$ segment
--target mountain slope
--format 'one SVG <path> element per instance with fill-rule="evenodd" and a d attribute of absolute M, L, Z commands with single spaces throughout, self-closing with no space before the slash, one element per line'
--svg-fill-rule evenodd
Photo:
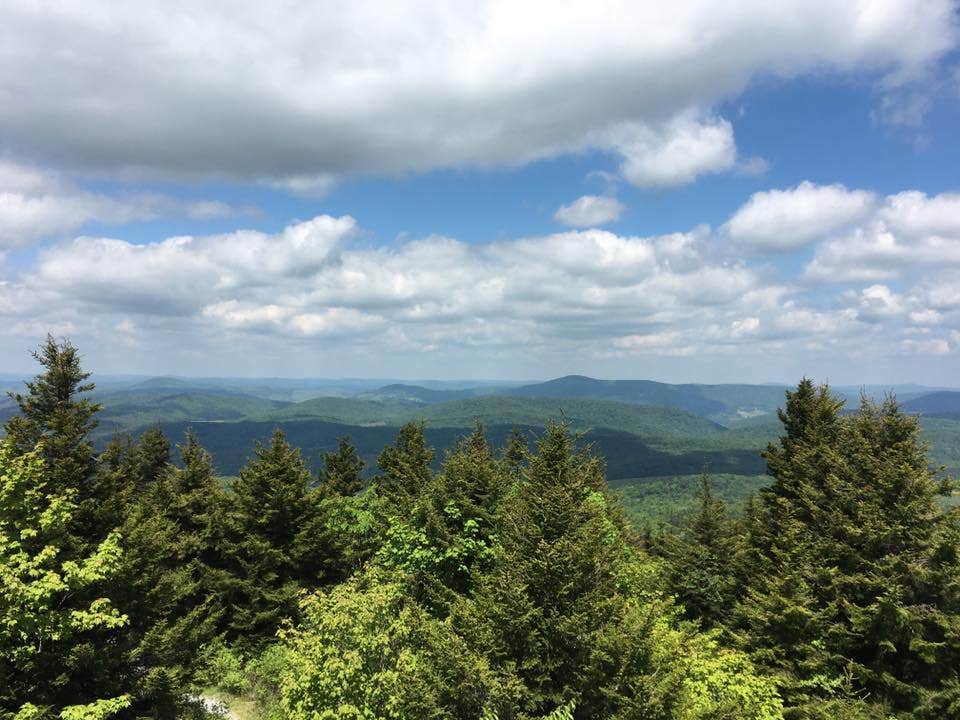
<path fill-rule="evenodd" d="M 563 398 L 583 398 L 611 400 L 633 404 L 672 407 L 705 417 L 722 412 L 726 409 L 722 403 L 706 398 L 677 386 L 645 380 L 599 380 L 584 376 L 572 375 L 540 383 L 511 389 L 508 394 L 517 397 Z"/>
<path fill-rule="evenodd" d="M 234 476 L 252 454 L 255 441 L 268 442 L 273 429 L 280 427 L 292 444 L 300 448 L 306 461 L 315 471 L 322 453 L 336 448 L 339 436 L 348 436 L 370 468 L 375 468 L 376 458 L 383 447 L 395 440 L 398 428 L 394 426 L 360 426 L 314 420 L 294 420 L 281 422 L 262 421 L 161 423 L 160 427 L 172 441 L 179 442 L 189 427 L 194 431 L 203 445 L 212 453 L 218 472 Z M 676 474 L 695 474 L 707 467 L 716 472 L 751 475 L 763 472 L 764 466 L 755 450 L 695 451 L 678 455 L 653 448 L 634 434 L 606 429 L 596 429 L 588 432 L 582 439 L 606 458 L 608 475 L 611 479 Z M 428 442 L 437 449 L 438 464 L 445 450 L 470 431 L 465 428 L 427 426 L 426 431 Z M 490 443 L 496 447 L 504 445 L 514 426 L 501 424 L 486 427 Z M 543 433 L 541 427 L 521 427 L 521 431 L 532 439 Z"/>
<path fill-rule="evenodd" d="M 920 396 L 906 401 L 902 403 L 903 409 L 909 412 L 921 413 L 923 416 L 960 419 L 960 391 L 939 391 Z"/>
<path fill-rule="evenodd" d="M 543 426 L 549 421 L 568 422 L 576 429 L 607 428 L 646 436 L 705 435 L 722 434 L 728 430 L 716 423 L 686 412 L 666 407 L 636 405 L 614 401 L 577 398 L 522 398 L 506 396 L 490 396 L 437 404 L 418 409 L 413 416 L 424 420 L 430 426 L 468 427 L 478 419 L 487 424 L 509 424 Z"/>
<path fill-rule="evenodd" d="M 117 431 L 127 431 L 163 422 L 188 421 L 216 421 L 220 422 L 241 420 L 253 415 L 265 415 L 281 407 L 284 403 L 226 391 L 206 391 L 170 392 L 166 390 L 127 390 L 94 397 L 103 405 L 103 410 L 98 414 L 99 426 L 97 431 L 100 435 Z"/>
<path fill-rule="evenodd" d="M 357 399 L 381 402 L 397 402 L 431 404 L 474 397 L 480 394 L 489 394 L 492 389 L 476 389 L 472 388 L 460 389 L 432 389 L 416 385 L 400 384 L 391 384 L 372 391 L 365 392 L 356 396 Z"/>

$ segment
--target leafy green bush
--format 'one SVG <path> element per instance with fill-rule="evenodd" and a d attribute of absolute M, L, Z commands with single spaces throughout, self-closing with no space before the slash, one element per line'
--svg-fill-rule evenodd
<path fill-rule="evenodd" d="M 243 659 L 237 651 L 218 640 L 205 647 L 200 661 L 196 679 L 199 685 L 218 689 L 234 695 L 245 693 L 248 687 Z"/>

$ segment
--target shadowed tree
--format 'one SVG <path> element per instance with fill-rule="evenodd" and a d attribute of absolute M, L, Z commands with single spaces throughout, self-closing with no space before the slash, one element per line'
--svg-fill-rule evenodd
<path fill-rule="evenodd" d="M 340 437 L 336 452 L 323 452 L 323 466 L 319 473 L 319 486 L 324 493 L 343 496 L 350 496 L 355 494 L 363 488 L 362 472 L 364 468 L 364 464 L 357 451 L 356 447 L 352 445 L 347 437 Z"/>

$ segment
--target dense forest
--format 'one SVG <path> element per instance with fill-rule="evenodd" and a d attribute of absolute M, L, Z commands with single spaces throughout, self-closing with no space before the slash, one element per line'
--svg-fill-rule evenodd
<path fill-rule="evenodd" d="M 157 427 L 95 443 L 99 407 L 75 346 L 52 338 L 35 354 L 43 369 L 14 399 L 0 454 L 0 718 L 201 718 L 217 713 L 217 698 L 251 718 L 384 718 L 752 720 L 843 718 L 853 720 L 960 718 L 960 509 L 944 509 L 952 482 L 930 462 L 917 417 L 899 407 L 894 397 L 849 408 L 831 389 L 804 379 L 783 397 L 778 438 L 761 454 L 766 481 L 754 484 L 741 512 L 731 513 L 716 494 L 733 476 L 700 477 L 686 519 L 672 526 L 635 524 L 606 480 L 606 461 L 572 424 L 550 423 L 531 441 L 529 428 L 490 436 L 479 421 L 437 458 L 423 421 L 404 423 L 370 463 L 345 436 L 335 448 L 310 459 L 278 428 L 225 483 L 196 433 L 170 437 Z"/>

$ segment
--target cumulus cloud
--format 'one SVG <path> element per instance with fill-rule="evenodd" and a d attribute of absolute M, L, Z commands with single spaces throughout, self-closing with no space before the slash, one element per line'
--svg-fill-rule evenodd
<path fill-rule="evenodd" d="M 803 278 L 808 281 L 845 283 L 890 281 L 940 268 L 960 266 L 960 193 L 947 192 L 931 196 L 914 189 L 883 197 L 867 190 L 849 189 L 842 185 L 818 185 L 805 181 L 792 188 L 767 190 L 753 194 L 721 227 L 722 236 L 749 250 L 776 254 L 813 245 L 813 256 L 804 267 Z"/>
<path fill-rule="evenodd" d="M 159 193 L 126 192 L 115 195 L 86 191 L 61 174 L 5 160 L 0 160 L 0 250 L 28 245 L 42 239 L 71 233 L 91 222 L 115 225 L 155 219 L 164 216 L 181 216 L 197 220 L 209 220 L 249 212 L 249 208 L 237 209 L 221 201 L 182 201 Z"/>
<path fill-rule="evenodd" d="M 617 221 L 626 209 L 624 205 L 614 197 L 605 196 L 585 195 L 571 203 L 560 207 L 554 214 L 554 220 L 562 224 L 573 227 L 586 227 L 602 225 Z"/>
<path fill-rule="evenodd" d="M 855 304 L 857 311 L 857 317 L 862 320 L 873 323 L 883 322 L 903 314 L 905 310 L 903 299 L 895 294 L 888 286 L 880 284 L 874 284 L 861 290 L 859 294 L 854 294 Z"/>
<path fill-rule="evenodd" d="M 199 306 L 235 292 L 253 291 L 265 287 L 272 290 L 279 281 L 312 276 L 354 232 L 356 222 L 348 216 L 337 218 L 320 216 L 310 221 L 289 226 L 276 235 L 246 230 L 228 234 L 203 237 L 173 237 L 157 243 L 135 244 L 118 239 L 82 237 L 44 252 L 41 256 L 34 277 L 41 287 L 52 287 L 74 298 L 103 309 L 152 314 L 188 315 L 195 312 Z"/>
<path fill-rule="evenodd" d="M 837 237 L 825 241 L 817 247 L 815 254 L 805 270 L 806 277 L 813 280 L 830 281 L 889 280 L 917 271 L 948 266 L 960 266 L 960 194 L 948 193 L 930 197 L 921 192 L 909 191 L 887 197 L 877 211 L 854 228 Z"/>
<path fill-rule="evenodd" d="M 727 222 L 725 229 L 733 239 L 743 242 L 753 249 L 769 252 L 780 252 L 793 250 L 814 240 L 823 238 L 866 217 L 872 210 L 875 200 L 872 193 L 860 190 L 849 190 L 840 184 L 823 186 L 804 181 L 795 187 L 785 190 L 772 190 L 755 193 Z"/>
<path fill-rule="evenodd" d="M 624 178 L 638 187 L 665 187 L 686 184 L 705 174 L 722 172 L 734 167 L 736 160 L 736 149 L 732 125 L 722 118 L 700 121 L 683 114 L 661 128 L 653 129 L 648 126 L 633 124 L 616 128 L 610 134 L 610 146 L 624 159 L 619 167 Z"/>
<path fill-rule="evenodd" d="M 848 284 L 831 305 L 815 287 L 789 278 L 782 283 L 763 266 L 753 267 L 708 227 L 649 237 L 623 235 L 595 228 L 471 244 L 438 234 L 381 247 L 352 242 L 361 234 L 354 218 L 322 215 L 271 233 L 247 230 L 215 235 L 180 236 L 142 245 L 115 238 L 79 237 L 42 251 L 31 268 L 0 282 L 0 311 L 8 337 L 33 336 L 51 328 L 66 328 L 77 338 L 138 348 L 167 341 L 200 352 L 205 343 L 241 344 L 267 354 L 292 343 L 329 343 L 354 359 L 368 353 L 429 354 L 433 358 L 556 354 L 601 361 L 640 357 L 685 358 L 723 354 L 757 357 L 794 352 L 908 354 L 934 358 L 956 346 L 950 333 L 960 328 L 960 288 L 947 271 L 929 277 L 912 287 L 877 281 Z M 875 216 L 901 203 L 878 200 Z M 930 229 L 914 212 L 911 227 Z"/>
<path fill-rule="evenodd" d="M 878 217 L 893 231 L 909 238 L 921 238 L 927 236 L 935 236 L 960 238 L 960 193 L 944 193 L 931 197 L 919 191 L 906 191 L 888 197 Z"/>
<path fill-rule="evenodd" d="M 392 340 L 409 346 L 436 347 L 512 338 L 519 342 L 587 342 L 596 351 L 610 338 L 636 334 L 639 325 L 666 325 L 740 300 L 759 284 L 755 275 L 745 266 L 715 264 L 700 254 L 705 230 L 654 237 L 623 236 L 597 229 L 573 231 L 472 245 L 444 236 L 431 236 L 390 247 L 352 247 L 358 229 L 353 218 L 321 216 L 272 234 L 243 230 L 223 235 L 175 237 L 154 243 L 134 244 L 119 239 L 82 237 L 42 252 L 34 269 L 19 280 L 18 292 L 57 296 L 60 306 L 78 308 L 80 316 L 101 317 L 115 325 L 122 318 L 168 318 L 189 327 L 298 336 L 366 336 L 391 330 Z"/>
<path fill-rule="evenodd" d="M 497 0 L 455 6 L 436 0 L 415 4 L 293 2 L 279 11 L 271 4 L 182 3 L 176 6 L 136 0 L 119 4 L 105 0 L 38 5 L 27 0 L 5 2 L 0 29 L 0 139 L 27 157 L 55 158 L 66 167 L 165 176 L 216 176 L 284 183 L 297 192 L 321 193 L 330 177 L 362 172 L 395 172 L 478 165 L 513 165 L 591 148 L 620 154 L 624 176 L 638 185 L 668 186 L 732 167 L 736 155 L 731 126 L 708 113 L 759 76 L 789 78 L 811 72 L 865 72 L 889 89 L 904 89 L 956 44 L 951 0 L 892 0 L 854 3 L 746 0 L 732 13 L 727 7 L 686 0 L 667 4 L 626 2 L 519 3 Z"/>

